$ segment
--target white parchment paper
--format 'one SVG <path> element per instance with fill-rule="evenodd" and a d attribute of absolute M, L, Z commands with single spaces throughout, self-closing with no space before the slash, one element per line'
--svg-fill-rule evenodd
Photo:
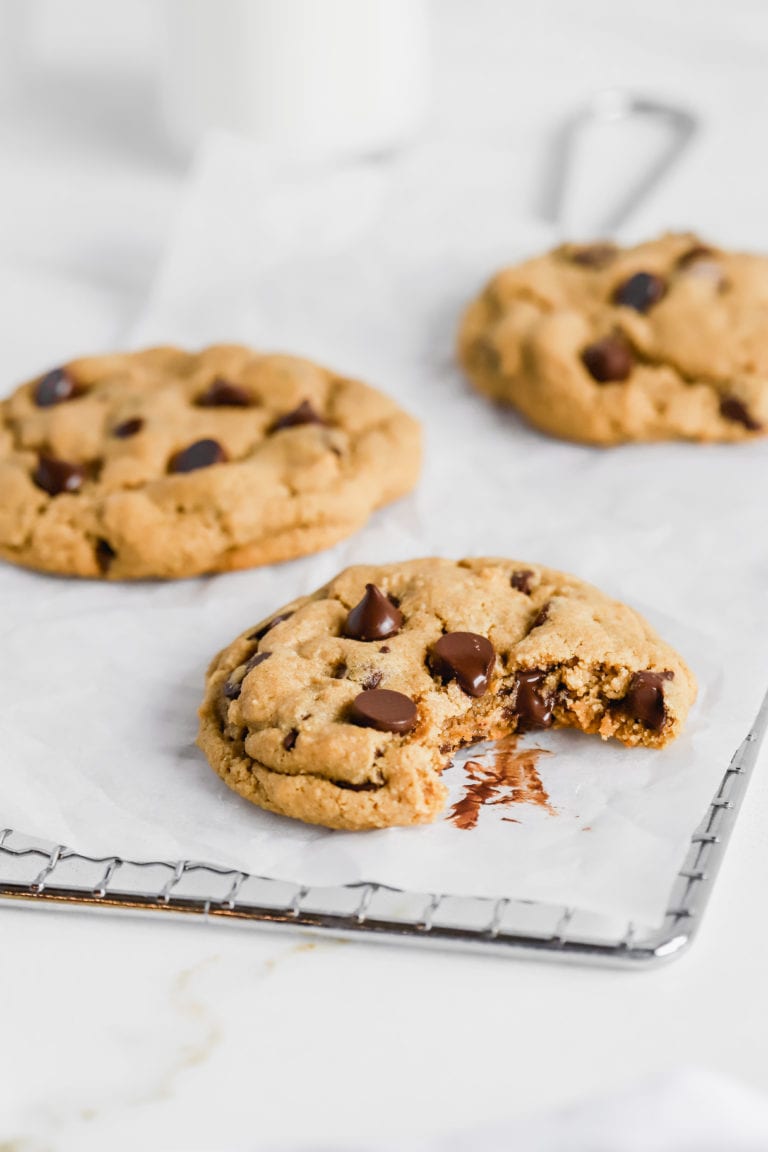
<path fill-rule="evenodd" d="M 428 891 L 537 899 L 653 924 L 659 920 L 686 844 L 734 750 L 749 728 L 768 680 L 768 551 L 763 534 L 767 445 L 727 446 L 656 445 L 603 451 L 547 439 L 470 392 L 453 362 L 453 344 L 459 309 L 490 272 L 552 240 L 541 225 L 510 221 L 504 208 L 504 156 L 489 154 L 455 180 L 455 157 L 424 151 L 392 169 L 367 168 L 306 179 L 266 172 L 238 142 L 219 138 L 201 156 L 148 309 L 133 334 L 131 343 L 233 340 L 314 357 L 387 390 L 424 421 L 427 452 L 424 477 L 416 494 L 376 515 L 362 532 L 328 552 L 274 568 L 172 584 L 98 585 L 0 568 L 1 823 L 89 852 L 148 858 L 192 857 L 315 885 L 365 879 Z M 633 750 L 568 732 L 529 736 L 526 742 L 555 751 L 538 765 L 555 814 L 531 804 L 485 808 L 475 830 L 462 832 L 445 819 L 430 827 L 355 834 L 329 832 L 261 812 L 226 790 L 193 745 L 206 662 L 237 633 L 349 564 L 431 555 L 508 555 L 568 569 L 639 608 L 682 652 L 700 678 L 701 694 L 683 739 L 661 753 Z M 463 793 L 462 768 L 451 772 L 452 802 Z"/>

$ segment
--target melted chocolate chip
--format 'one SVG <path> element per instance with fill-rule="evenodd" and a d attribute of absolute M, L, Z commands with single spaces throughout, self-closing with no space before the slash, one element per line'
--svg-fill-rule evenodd
<path fill-rule="evenodd" d="M 407 733 L 415 727 L 417 720 L 417 710 L 414 701 L 404 694 L 386 689 L 376 689 L 360 693 L 351 704 L 350 718 L 353 723 L 385 732 L 400 733 Z"/>
<path fill-rule="evenodd" d="M 290 751 L 295 747 L 299 733 L 297 729 L 292 729 L 285 737 L 283 741 L 283 746 L 286 751 Z"/>
<path fill-rule="evenodd" d="M 549 616 L 550 603 L 548 601 L 540 610 L 533 621 L 530 627 L 530 631 L 544 624 L 548 620 Z"/>
<path fill-rule="evenodd" d="M 110 567 L 116 555 L 116 553 L 107 540 L 101 538 L 97 540 L 95 547 L 95 554 L 98 567 L 102 573 L 106 573 Z"/>
<path fill-rule="evenodd" d="M 659 731 L 663 727 L 666 717 L 663 690 L 664 681 L 673 678 L 673 673 L 669 671 L 661 672 L 642 671 L 634 674 L 630 682 L 623 704 L 632 718 L 654 731 Z"/>
<path fill-rule="evenodd" d="M 468 695 L 480 698 L 488 689 L 489 679 L 495 663 L 496 655 L 494 647 L 486 637 L 469 632 L 450 632 L 442 636 L 432 648 L 430 660 L 433 671 L 445 681 L 456 680 L 460 688 Z"/>
<path fill-rule="evenodd" d="M 215 439 L 202 439 L 175 454 L 168 463 L 168 471 L 172 473 L 186 473 L 227 461 L 227 456 L 221 445 Z"/>
<path fill-rule="evenodd" d="M 195 404 L 201 407 L 248 407 L 252 405 L 252 398 L 247 390 L 222 378 L 216 378 L 204 392 L 197 396 Z"/>
<path fill-rule="evenodd" d="M 616 333 L 605 337 L 585 347 L 581 354 L 582 362 L 592 377 L 599 383 L 621 382 L 628 378 L 633 368 L 634 356 L 631 347 L 623 337 Z"/>
<path fill-rule="evenodd" d="M 251 640 L 259 641 L 273 628 L 284 621 L 290 618 L 293 614 L 292 612 L 287 612 L 274 617 L 251 634 L 247 638 Z"/>
<path fill-rule="evenodd" d="M 526 595 L 531 595 L 532 583 L 535 573 L 531 570 L 519 570 L 512 573 L 510 580 L 512 588 Z"/>
<path fill-rule="evenodd" d="M 569 257 L 572 262 L 578 265 L 595 269 L 601 269 L 608 266 L 616 258 L 617 252 L 616 246 L 610 243 L 598 243 L 569 251 Z"/>
<path fill-rule="evenodd" d="M 367 691 L 375 689 L 379 686 L 383 678 L 383 673 L 380 671 L 373 671 L 365 679 L 362 684 L 363 689 Z"/>
<path fill-rule="evenodd" d="M 552 693 L 547 694 L 540 691 L 548 672 L 540 669 L 518 670 L 515 674 L 513 689 L 514 702 L 508 711 L 518 719 L 518 731 L 550 727 L 554 720 L 552 708 L 554 700 Z"/>
<path fill-rule="evenodd" d="M 288 428 L 311 424 L 324 425 L 326 422 L 315 409 L 309 400 L 304 400 L 297 408 L 276 419 L 268 430 L 273 433 Z"/>
<path fill-rule="evenodd" d="M 140 432 L 144 426 L 144 420 L 139 417 L 135 417 L 126 420 L 114 427 L 112 431 L 112 436 L 122 439 L 129 438 Z"/>
<path fill-rule="evenodd" d="M 659 276 L 652 273 L 638 272 L 619 285 L 615 290 L 613 296 L 613 302 L 618 305 L 628 307 L 640 313 L 646 313 L 663 298 L 666 292 L 666 282 Z"/>
<path fill-rule="evenodd" d="M 32 475 L 32 479 L 37 486 L 53 497 L 62 493 L 73 493 L 79 491 L 86 479 L 87 469 L 83 466 L 62 460 L 45 453 L 40 453 L 37 466 Z"/>
<path fill-rule="evenodd" d="M 723 417 L 730 421 L 742 424 L 749 431 L 759 431 L 763 428 L 759 422 L 755 421 L 742 401 L 733 396 L 724 396 L 720 402 L 720 412 Z"/>
<path fill-rule="evenodd" d="M 403 615 L 391 600 L 373 584 L 369 583 L 362 599 L 348 614 L 344 627 L 344 635 L 350 638 L 363 641 L 383 640 L 399 632 L 403 624 Z"/>
<path fill-rule="evenodd" d="M 34 391 L 34 399 L 37 406 L 42 407 L 52 406 L 75 398 L 79 393 L 77 383 L 65 368 L 56 368 L 46 374 L 37 381 Z"/>
<path fill-rule="evenodd" d="M 254 654 L 241 668 L 236 668 L 224 685 L 223 694 L 227 699 L 232 700 L 239 698 L 242 690 L 242 684 L 247 674 L 254 668 L 265 661 L 270 657 L 271 653 L 267 652 Z"/>

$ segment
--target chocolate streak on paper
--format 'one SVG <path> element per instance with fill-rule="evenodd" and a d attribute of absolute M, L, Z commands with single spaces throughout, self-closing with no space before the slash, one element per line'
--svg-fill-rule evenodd
<path fill-rule="evenodd" d="M 453 805 L 448 818 L 462 831 L 476 828 L 483 805 L 509 805 L 517 803 L 534 803 L 555 814 L 536 768 L 540 756 L 551 754 L 546 750 L 537 748 L 517 750 L 518 737 L 511 735 L 499 741 L 489 756 L 489 763 L 470 759 L 465 765 L 468 779 L 464 796 Z"/>

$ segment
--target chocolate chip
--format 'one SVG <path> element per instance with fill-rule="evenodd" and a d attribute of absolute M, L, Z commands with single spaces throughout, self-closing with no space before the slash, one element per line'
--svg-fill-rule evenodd
<path fill-rule="evenodd" d="M 52 406 L 73 399 L 80 393 L 75 380 L 65 368 L 56 368 L 46 374 L 37 381 L 34 391 L 34 399 L 37 406 L 42 407 Z"/>
<path fill-rule="evenodd" d="M 132 437 L 141 431 L 144 426 L 144 420 L 139 417 L 135 417 L 126 420 L 114 427 L 112 431 L 112 436 L 122 439 Z"/>
<path fill-rule="evenodd" d="M 385 645 L 384 645 L 379 648 L 379 652 L 382 653 L 389 653 L 391 650 L 389 646 Z"/>
<path fill-rule="evenodd" d="M 383 679 L 383 673 L 380 671 L 373 671 L 365 679 L 362 684 L 363 689 L 366 691 L 376 689 Z"/>
<path fill-rule="evenodd" d="M 513 589 L 517 590 L 526 595 L 531 595 L 532 583 L 535 573 L 531 570 L 517 570 L 511 574 L 510 582 Z"/>
<path fill-rule="evenodd" d="M 548 601 L 540 610 L 531 624 L 529 631 L 541 626 L 548 620 L 549 616 L 550 603 Z"/>
<path fill-rule="evenodd" d="M 633 675 L 626 695 L 623 701 L 624 706 L 632 718 L 654 731 L 658 731 L 663 727 L 666 717 L 663 690 L 664 681 L 673 678 L 674 674 L 669 671 L 661 672 L 641 671 Z"/>
<path fill-rule="evenodd" d="M 720 402 L 720 412 L 723 417 L 730 421 L 742 424 L 747 430 L 756 432 L 762 430 L 762 425 L 755 421 L 742 401 L 733 396 L 724 396 Z"/>
<path fill-rule="evenodd" d="M 247 637 L 250 640 L 254 640 L 259 641 L 273 628 L 284 621 L 290 618 L 293 614 L 292 612 L 287 612 L 274 617 Z"/>
<path fill-rule="evenodd" d="M 616 304 L 628 307 L 640 313 L 646 313 L 663 298 L 666 292 L 666 282 L 659 276 L 653 273 L 639 272 L 630 277 L 616 288 L 613 295 L 613 300 Z"/>
<path fill-rule="evenodd" d="M 95 553 L 97 564 L 101 573 L 106 573 L 115 557 L 116 553 L 107 540 L 101 538 L 96 541 Z"/>
<path fill-rule="evenodd" d="M 310 424 L 324 425 L 326 422 L 314 408 L 309 400 L 304 400 L 298 407 L 275 420 L 268 431 L 275 433 L 283 429 Z"/>
<path fill-rule="evenodd" d="M 716 255 L 715 250 L 708 246 L 701 244 L 696 244 L 682 254 L 677 260 L 676 264 L 679 269 L 686 269 L 691 265 L 703 260 L 709 261 Z"/>
<path fill-rule="evenodd" d="M 385 732 L 400 733 L 407 733 L 415 727 L 417 720 L 417 710 L 414 701 L 404 694 L 386 689 L 376 689 L 359 693 L 352 703 L 350 711 L 350 718 L 353 723 Z"/>
<path fill-rule="evenodd" d="M 344 635 L 353 639 L 365 641 L 383 640 L 399 632 L 403 624 L 403 615 L 392 601 L 373 584 L 368 583 L 363 597 L 355 607 L 350 610 L 344 626 Z"/>
<path fill-rule="evenodd" d="M 195 404 L 201 407 L 250 407 L 253 402 L 251 395 L 243 388 L 220 377 L 215 379 L 204 392 L 197 396 Z"/>
<path fill-rule="evenodd" d="M 343 679 L 347 677 L 348 667 L 345 661 L 342 660 L 337 663 L 332 672 L 332 677 L 336 679 Z"/>
<path fill-rule="evenodd" d="M 32 479 L 37 486 L 52 496 L 67 492 L 72 493 L 77 492 L 82 486 L 86 478 L 86 470 L 84 466 L 64 461 L 46 453 L 40 453 L 37 466 L 32 475 Z"/>
<path fill-rule="evenodd" d="M 508 711 L 518 719 L 518 731 L 529 729 L 546 728 L 551 726 L 554 720 L 552 708 L 554 700 L 553 694 L 540 691 L 548 672 L 539 669 L 516 671 L 513 687 L 513 702 Z"/>
<path fill-rule="evenodd" d="M 283 746 L 286 751 L 291 751 L 295 746 L 299 734 L 297 729 L 292 729 L 285 737 L 283 741 Z"/>
<path fill-rule="evenodd" d="M 585 347 L 581 354 L 581 360 L 593 378 L 599 383 L 619 382 L 628 379 L 633 367 L 634 357 L 631 347 L 622 336 L 616 334 L 605 337 Z"/>
<path fill-rule="evenodd" d="M 227 699 L 232 700 L 239 698 L 242 690 L 242 684 L 246 675 L 254 668 L 265 661 L 270 657 L 271 653 L 255 653 L 244 665 L 237 668 L 231 673 L 229 678 L 225 683 L 223 689 L 223 694 Z"/>
<path fill-rule="evenodd" d="M 616 258 L 618 250 L 615 245 L 608 243 L 597 243 L 592 245 L 569 251 L 569 258 L 575 264 L 595 269 L 601 269 L 609 265 Z"/>
<path fill-rule="evenodd" d="M 494 647 L 486 637 L 469 632 L 448 632 L 436 642 L 431 651 L 430 660 L 433 670 L 445 681 L 456 680 L 460 688 L 468 695 L 480 698 L 488 689 L 489 679 L 495 663 L 496 655 Z"/>
<path fill-rule="evenodd" d="M 202 439 L 175 454 L 168 463 L 168 471 L 172 473 L 186 473 L 227 461 L 227 456 L 221 445 L 215 439 Z"/>
<path fill-rule="evenodd" d="M 353 783 L 345 781 L 333 781 L 334 785 L 343 790 L 347 790 L 355 792 L 377 791 L 384 785 L 373 782 Z"/>

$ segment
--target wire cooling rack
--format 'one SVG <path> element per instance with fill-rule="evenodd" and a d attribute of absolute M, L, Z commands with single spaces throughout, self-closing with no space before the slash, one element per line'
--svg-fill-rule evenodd
<path fill-rule="evenodd" d="M 356 937 L 577 961 L 638 966 L 677 957 L 692 941 L 699 927 L 727 847 L 768 722 L 767 694 L 752 729 L 735 753 L 699 826 L 693 833 L 684 863 L 674 882 L 663 924 L 653 931 L 567 907 L 511 899 L 461 898 L 449 894 L 409 892 L 374 883 L 323 888 L 305 887 L 191 860 L 138 862 L 116 856 L 96 858 L 25 836 L 11 828 L 0 831 L 0 904 L 96 910 L 248 926 L 294 928 L 345 937 Z"/>

